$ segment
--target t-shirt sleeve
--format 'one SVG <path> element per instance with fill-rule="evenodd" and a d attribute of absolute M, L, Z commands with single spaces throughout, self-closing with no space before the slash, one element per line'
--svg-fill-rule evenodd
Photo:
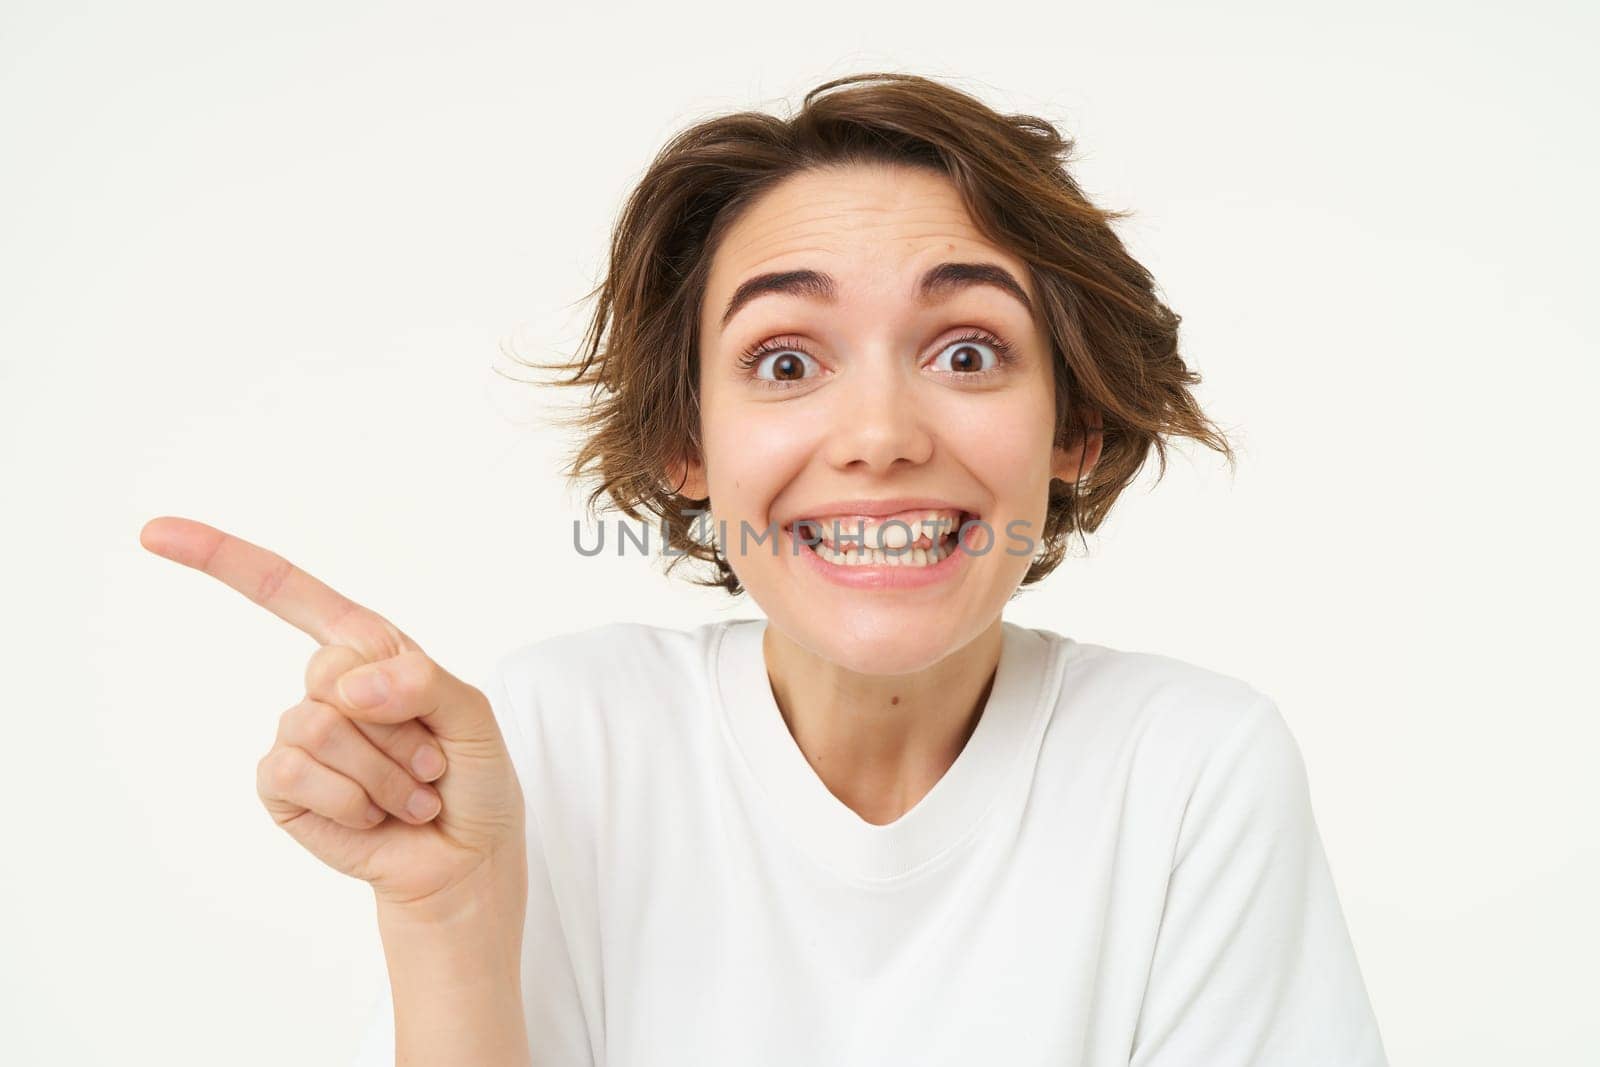
<path fill-rule="evenodd" d="M 1266 1067 L 1387 1067 L 1387 1061 L 1313 815 L 1303 758 L 1276 705 L 1263 697 L 1258 707 L 1214 751 L 1200 772 L 1183 816 L 1147 986 L 1131 1052 L 1130 1067 Z"/>
<path fill-rule="evenodd" d="M 530 758 L 529 739 L 520 722 L 528 710 L 513 699 L 506 678 L 507 662 L 501 660 L 484 689 L 529 802 L 527 814 L 528 902 L 523 945 L 522 976 L 525 1017 L 533 1067 L 593 1067 L 594 1060 L 575 973 L 552 883 L 536 804 L 530 799 L 538 794 L 523 778 L 535 764 Z M 392 992 L 385 981 L 352 1067 L 393 1067 L 395 1056 Z"/>

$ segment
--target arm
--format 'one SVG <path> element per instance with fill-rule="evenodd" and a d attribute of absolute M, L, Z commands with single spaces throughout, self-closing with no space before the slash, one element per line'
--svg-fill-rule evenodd
<path fill-rule="evenodd" d="M 531 1063 L 523 1009 L 520 965 L 526 878 L 524 866 L 501 884 L 467 891 L 452 913 L 411 914 L 402 909 L 380 907 L 378 918 L 391 987 L 396 1067 L 430 1064 L 470 1064 L 476 1067 L 528 1067 Z"/>
<path fill-rule="evenodd" d="M 506 872 L 500 888 L 463 901 L 463 911 L 451 916 L 426 916 L 379 907 L 379 925 L 389 976 L 372 1011 L 360 1049 L 350 1067 L 389 1067 L 412 1064 L 533 1064 L 537 1067 L 592 1067 L 597 1061 L 591 1048 L 586 1017 L 552 879 L 549 852 L 538 817 L 540 790 L 529 789 L 521 894 L 512 879 L 517 866 Z M 508 745 L 518 777 L 536 786 L 542 764 L 530 756 L 529 740 L 521 721 L 533 712 L 526 700 L 513 701 L 501 663 L 483 687 Z M 432 1040 L 468 1042 L 444 1052 Z"/>
<path fill-rule="evenodd" d="M 374 887 L 392 991 L 399 1056 L 379 1054 L 402 1063 L 527 1064 L 529 1058 L 519 966 L 528 892 L 526 806 L 516 768 L 488 696 L 442 668 L 391 622 L 350 600 L 275 553 L 194 520 L 163 516 L 144 524 L 139 541 L 150 551 L 214 577 L 314 639 L 319 646 L 305 670 L 306 698 L 282 714 L 273 746 L 257 766 L 257 791 L 274 822 L 329 867 Z"/>

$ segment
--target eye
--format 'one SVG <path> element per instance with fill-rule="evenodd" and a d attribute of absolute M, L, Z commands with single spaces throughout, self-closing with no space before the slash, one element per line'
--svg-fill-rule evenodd
<path fill-rule="evenodd" d="M 741 367 L 755 370 L 753 377 L 770 387 L 781 388 L 792 383 L 806 381 L 805 370 L 807 362 L 815 366 L 816 360 L 803 349 L 782 339 L 771 339 L 762 342 L 746 351 L 739 361 Z"/>
<path fill-rule="evenodd" d="M 948 342 L 933 362 L 934 368 L 962 376 L 986 375 L 999 370 L 1010 358 L 1010 346 L 999 338 L 986 332 L 978 331 Z M 949 365 L 944 367 L 947 355 Z"/>

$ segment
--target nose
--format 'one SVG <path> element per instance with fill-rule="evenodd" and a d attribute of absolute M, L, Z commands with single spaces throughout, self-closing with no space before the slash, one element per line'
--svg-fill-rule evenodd
<path fill-rule="evenodd" d="M 916 372 L 902 365 L 898 355 L 879 354 L 877 358 L 862 357 L 853 363 L 844 382 L 832 392 L 824 454 L 829 463 L 840 470 L 852 468 L 888 472 L 898 464 L 917 465 L 929 461 L 934 443 L 912 376 Z"/>

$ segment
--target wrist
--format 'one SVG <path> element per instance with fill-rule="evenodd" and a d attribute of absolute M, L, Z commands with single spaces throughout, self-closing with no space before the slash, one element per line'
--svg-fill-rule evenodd
<path fill-rule="evenodd" d="M 527 866 L 520 854 L 488 861 L 461 882 L 416 900 L 400 902 L 386 900 L 380 892 L 375 894 L 379 932 L 387 954 L 433 955 L 489 952 L 507 968 L 514 970 L 524 931 L 527 903 Z"/>
<path fill-rule="evenodd" d="M 419 898 L 404 900 L 391 899 L 381 888 L 374 886 L 375 904 L 380 926 L 409 930 L 419 928 L 454 928 L 506 925 L 514 918 L 519 930 L 526 911 L 528 870 L 525 847 L 519 840 L 516 845 L 488 857 L 472 872 L 457 882 Z"/>
<path fill-rule="evenodd" d="M 377 910 L 379 932 L 390 977 L 398 997 L 403 986 L 428 995 L 479 993 L 485 989 L 520 991 L 526 893 L 517 893 L 515 887 L 489 884 L 465 883 L 448 898 L 430 901 L 427 906 L 380 904 Z"/>
<path fill-rule="evenodd" d="M 527 1065 L 529 1052 L 522 991 L 521 962 L 526 896 L 525 873 L 522 879 L 476 877 L 419 903 L 397 904 L 379 902 L 378 916 L 394 1007 L 397 1062 Z"/>

